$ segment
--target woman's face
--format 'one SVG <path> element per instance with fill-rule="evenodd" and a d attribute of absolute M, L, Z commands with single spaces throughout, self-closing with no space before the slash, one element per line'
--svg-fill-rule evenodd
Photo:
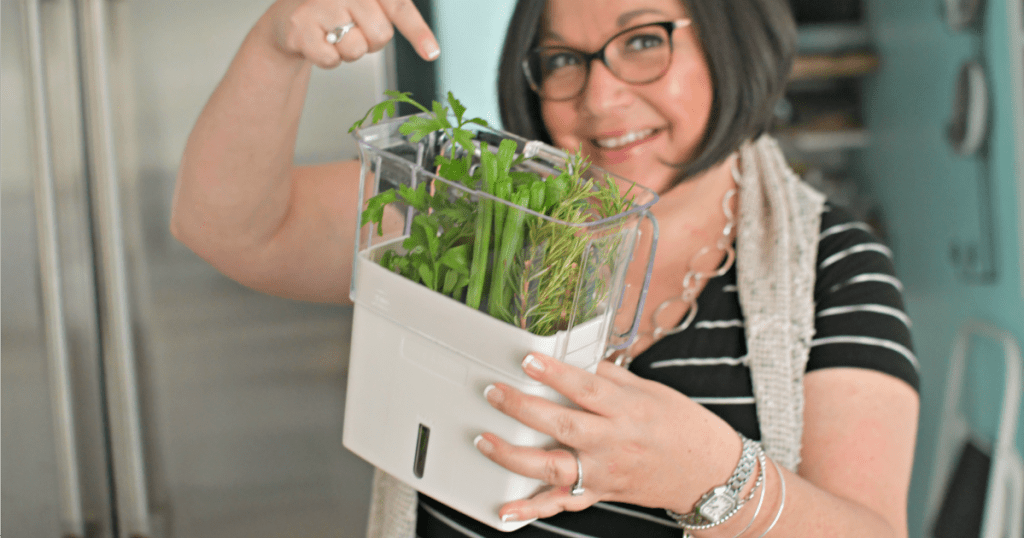
<path fill-rule="evenodd" d="M 572 151 L 580 146 L 596 165 L 660 192 L 670 185 L 678 171 L 669 164 L 684 162 L 693 156 L 708 123 L 713 97 L 711 76 L 692 26 L 674 30 L 672 59 L 667 73 L 656 81 L 644 84 L 631 84 L 619 80 L 599 61 L 592 61 L 588 80 L 580 95 L 565 101 L 541 100 L 542 118 L 555 145 Z M 548 0 L 545 25 L 540 40 L 540 46 L 564 46 L 592 53 L 623 29 L 643 24 L 688 18 L 685 8 L 679 0 Z"/>

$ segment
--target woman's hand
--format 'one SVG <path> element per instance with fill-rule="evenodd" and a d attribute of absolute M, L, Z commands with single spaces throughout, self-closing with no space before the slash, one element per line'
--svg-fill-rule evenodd
<path fill-rule="evenodd" d="M 687 512 L 703 492 L 729 477 L 742 449 L 740 439 L 729 425 L 685 396 L 663 384 L 641 378 L 604 360 L 598 367 L 596 375 L 539 354 L 531 354 L 523 363 L 524 370 L 533 378 L 548 385 L 578 405 L 580 409 L 567 408 L 540 397 L 528 395 L 501 383 L 487 390 L 486 398 L 496 409 L 576 450 L 583 468 L 583 495 L 573 496 L 569 493 L 578 478 L 576 459 L 567 451 L 513 446 L 491 433 L 483 434 L 477 444 L 478 449 L 495 462 L 516 473 L 541 480 L 553 486 L 529 499 L 507 503 L 499 512 L 507 521 L 549 517 L 563 511 L 580 511 L 599 501 L 615 501 Z"/>
<path fill-rule="evenodd" d="M 432 32 L 411 0 L 279 0 L 268 10 L 276 47 L 286 54 L 299 56 L 322 68 L 332 68 L 343 62 L 354 62 L 369 52 L 379 51 L 393 38 L 395 28 L 411 42 L 420 56 L 427 60 L 436 59 L 439 53 L 438 44 Z M 328 42 L 327 34 L 333 30 L 350 23 L 356 24 L 335 43 Z"/>

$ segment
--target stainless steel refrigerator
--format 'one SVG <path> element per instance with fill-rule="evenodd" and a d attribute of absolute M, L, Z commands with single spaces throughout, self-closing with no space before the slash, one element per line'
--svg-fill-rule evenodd
<path fill-rule="evenodd" d="M 341 437 L 350 310 L 346 307 L 301 303 L 261 295 L 226 279 L 169 236 L 167 222 L 176 169 L 189 130 L 248 29 L 269 4 L 269 0 L 2 0 L 0 122 L 2 246 L 2 534 L 7 537 L 354 537 L 364 534 L 371 468 L 342 448 Z M 333 71 L 315 73 L 295 155 L 302 162 L 355 157 L 355 147 L 346 129 L 393 84 L 391 54 L 379 53 Z"/>

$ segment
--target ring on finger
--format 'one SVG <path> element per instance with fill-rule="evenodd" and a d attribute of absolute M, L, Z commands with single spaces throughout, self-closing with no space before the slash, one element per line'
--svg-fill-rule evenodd
<path fill-rule="evenodd" d="M 577 451 L 571 450 L 572 455 L 575 458 L 578 476 L 576 481 L 570 491 L 570 496 L 581 496 L 585 491 L 583 484 L 583 475 L 582 464 Z"/>
<path fill-rule="evenodd" d="M 357 25 L 353 22 L 349 22 L 349 23 L 336 27 L 326 34 L 326 41 L 331 44 L 336 44 Z"/>

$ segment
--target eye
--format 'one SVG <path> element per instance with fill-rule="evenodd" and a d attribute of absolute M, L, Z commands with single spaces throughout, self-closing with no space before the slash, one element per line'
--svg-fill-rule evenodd
<path fill-rule="evenodd" d="M 631 52 L 641 52 L 649 49 L 661 47 L 665 44 L 665 37 L 655 34 L 647 34 L 639 33 L 628 36 L 625 45 L 624 50 Z"/>
<path fill-rule="evenodd" d="M 553 51 L 544 56 L 543 68 L 546 73 L 551 73 L 564 68 L 573 67 L 580 65 L 581 61 L 578 55 L 572 52 L 566 51 Z"/>

